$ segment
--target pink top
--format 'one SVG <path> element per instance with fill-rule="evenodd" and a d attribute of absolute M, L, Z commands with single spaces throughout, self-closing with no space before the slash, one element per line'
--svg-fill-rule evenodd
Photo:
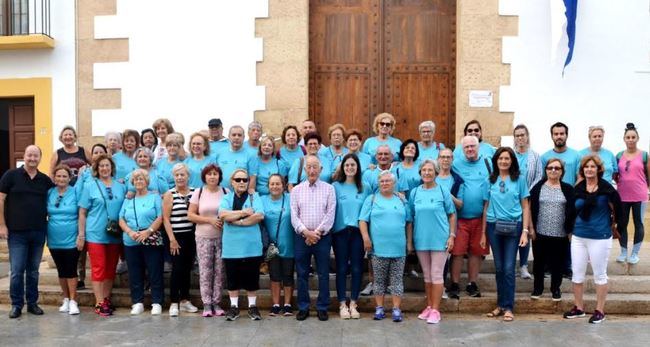
<path fill-rule="evenodd" d="M 194 190 L 189 203 L 198 205 L 198 214 L 203 217 L 218 217 L 218 210 L 222 199 L 224 195 L 220 186 L 217 191 L 218 192 L 212 193 L 205 187 Z M 222 234 L 222 229 L 218 229 L 210 224 L 200 223 L 202 224 L 196 224 L 195 236 L 198 237 L 210 239 L 220 238 Z M 200 199 L 199 198 L 199 191 L 202 190 Z"/>
<path fill-rule="evenodd" d="M 625 202 L 646 202 L 648 199 L 648 187 L 645 174 L 645 169 L 643 163 L 643 151 L 638 151 L 637 155 L 631 159 L 627 159 L 624 154 L 619 160 L 618 165 L 619 178 L 617 185 L 618 191 L 622 201 Z"/>
<path fill-rule="evenodd" d="M 322 232 L 322 235 L 328 234 L 333 225 L 335 217 L 336 205 L 335 191 L 333 186 L 318 179 L 314 184 L 310 184 L 307 179 L 293 188 L 290 195 L 291 217 L 291 221 L 295 231 L 300 234 L 306 230 L 318 230 Z"/>

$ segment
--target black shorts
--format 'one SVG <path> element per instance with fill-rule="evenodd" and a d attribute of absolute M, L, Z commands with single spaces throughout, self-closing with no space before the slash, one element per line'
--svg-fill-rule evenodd
<path fill-rule="evenodd" d="M 78 277 L 77 269 L 77 265 L 80 253 L 76 248 L 71 249 L 50 249 L 50 253 L 56 265 L 59 278 L 74 278 Z"/>
<path fill-rule="evenodd" d="M 269 263 L 269 268 L 270 280 L 273 282 L 281 282 L 283 286 L 287 286 L 294 287 L 294 268 L 295 262 L 294 258 L 284 258 L 279 256 L 275 256 Z"/>
<path fill-rule="evenodd" d="M 262 261 L 262 257 L 250 257 L 248 258 L 223 259 L 226 271 L 227 285 L 227 290 L 231 291 L 243 289 L 249 291 L 255 291 L 259 289 L 259 276 L 260 278 L 259 270 Z"/>

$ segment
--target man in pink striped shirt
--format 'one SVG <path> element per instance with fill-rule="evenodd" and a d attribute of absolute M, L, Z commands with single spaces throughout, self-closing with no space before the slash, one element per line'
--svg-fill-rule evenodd
<path fill-rule="evenodd" d="M 295 259 L 298 282 L 297 287 L 298 311 L 297 320 L 305 320 L 309 315 L 310 298 L 308 291 L 308 284 L 309 270 L 312 254 L 315 258 L 318 275 L 319 293 L 316 304 L 318 319 L 325 322 L 328 318 L 327 310 L 330 304 L 329 287 L 329 260 L 331 245 L 331 238 L 330 231 L 334 222 L 336 206 L 335 189 L 329 184 L 318 179 L 322 168 L 319 158 L 314 155 L 307 155 L 304 161 L 304 169 L 307 175 L 307 180 L 295 186 L 291 192 L 291 219 L 292 225 L 296 232 L 295 241 Z"/>

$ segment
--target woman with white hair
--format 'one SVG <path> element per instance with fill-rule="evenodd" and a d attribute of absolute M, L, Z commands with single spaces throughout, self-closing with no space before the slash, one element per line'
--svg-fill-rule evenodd
<path fill-rule="evenodd" d="M 110 131 L 105 134 L 104 140 L 105 138 L 105 145 L 108 151 L 108 152 L 111 156 L 116 154 L 121 151 L 122 147 L 122 134 L 118 132 L 114 131 Z"/>
<path fill-rule="evenodd" d="M 148 174 L 148 190 L 157 194 L 160 195 L 164 194 L 169 188 L 167 182 L 164 178 L 160 177 L 152 165 L 154 156 L 152 151 L 146 147 L 139 147 L 134 153 L 134 158 L 139 169 L 145 170 Z M 133 172 L 126 176 L 127 187 L 128 191 L 132 193 L 136 191 L 131 179 Z"/>
<path fill-rule="evenodd" d="M 412 222 L 410 211 L 405 201 L 393 192 L 397 178 L 389 171 L 384 169 L 379 175 L 379 183 L 380 189 L 378 193 L 368 196 L 365 200 L 359 216 L 359 224 L 365 251 L 374 253 L 371 259 L 374 275 L 374 283 L 373 292 L 375 296 L 376 308 L 374 316 L 375 321 L 385 319 L 384 306 L 384 296 L 390 286 L 392 302 L 392 321 L 401 322 L 403 318 L 400 306 L 403 293 L 403 273 L 406 256 L 406 235 L 411 232 Z"/>
<path fill-rule="evenodd" d="M 419 151 L 421 159 L 431 159 L 436 160 L 439 154 L 440 150 L 445 148 L 444 144 L 434 141 L 435 133 L 435 123 L 430 120 L 421 122 L 418 129 L 421 141 L 418 144 Z"/>

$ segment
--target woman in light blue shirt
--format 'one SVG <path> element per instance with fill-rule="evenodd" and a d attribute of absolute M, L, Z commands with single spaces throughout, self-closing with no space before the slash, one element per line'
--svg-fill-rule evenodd
<path fill-rule="evenodd" d="M 345 319 L 359 319 L 360 315 L 358 311 L 357 304 L 360 292 L 363 269 L 363 261 L 364 255 L 363 242 L 359 228 L 359 214 L 362 206 L 371 189 L 362 183 L 361 170 L 361 165 L 356 154 L 348 154 L 343 157 L 342 166 L 333 184 L 337 199 L 335 219 L 332 240 L 336 263 L 336 284 L 338 300 L 340 305 L 340 318 Z M 346 287 L 348 270 L 351 275 L 350 288 L 351 286 L 350 304 L 347 306 Z"/>
<path fill-rule="evenodd" d="M 321 146 L 322 140 L 319 134 L 312 132 L 305 135 L 304 139 L 307 150 L 307 155 L 316 155 L 320 159 L 321 167 L 320 180 L 327 183 L 331 182 L 332 171 L 330 167 L 331 162 L 324 157 L 319 152 Z M 289 171 L 288 178 L 288 190 L 291 191 L 293 187 L 306 180 L 307 180 L 307 173 L 304 167 L 304 160 L 299 159 L 294 161 Z"/>
<path fill-rule="evenodd" d="M 227 288 L 230 299 L 230 308 L 226 314 L 226 320 L 233 321 L 239 317 L 239 309 L 238 304 L 239 290 L 243 289 L 247 292 L 248 300 L 248 315 L 253 320 L 260 320 L 261 316 L 256 304 L 256 292 L 259 288 L 259 269 L 262 259 L 262 243 L 260 225 L 264 218 L 263 204 L 258 194 L 248 194 L 248 188 L 249 176 L 245 169 L 236 169 L 229 180 L 235 191 L 229 193 L 222 199 L 219 210 L 219 216 L 224 222 L 222 241 L 222 256 L 225 265 L 227 281 Z"/>
<path fill-rule="evenodd" d="M 283 179 L 287 176 L 288 170 L 284 162 L 275 156 L 275 139 L 271 136 L 263 136 L 260 140 L 258 155 L 250 161 L 250 175 L 255 178 L 256 185 L 254 190 L 249 189 L 249 193 L 256 191 L 262 196 L 268 195 L 270 193 L 268 184 L 270 176 L 274 174 L 279 174 Z"/>
<path fill-rule="evenodd" d="M 455 206 L 451 194 L 448 189 L 436 183 L 436 175 L 437 167 L 435 161 L 426 158 L 419 166 L 419 170 L 423 184 L 410 191 L 409 204 L 414 221 L 414 228 L 412 233 L 407 234 L 407 245 L 409 252 L 416 252 L 424 274 L 425 290 L 427 301 L 427 306 L 418 317 L 430 324 L 437 324 L 441 319 L 439 309 L 444 287 L 444 269 L 448 254 L 453 248 L 455 238 L 456 224 Z"/>
<path fill-rule="evenodd" d="M 346 129 L 344 125 L 337 123 L 329 127 L 328 131 L 328 135 L 330 143 L 330 146 L 321 149 L 319 153 L 324 159 L 328 160 L 332 175 L 334 175 L 337 169 L 341 164 L 343 156 L 347 154 L 350 151 L 344 146 L 345 142 L 344 138 Z"/>
<path fill-rule="evenodd" d="M 280 160 L 284 163 L 284 165 L 288 170 L 292 166 L 295 161 L 305 156 L 305 152 L 304 148 L 299 145 L 300 137 L 300 133 L 295 125 L 289 125 L 284 128 L 282 134 L 281 138 L 283 145 L 278 152 L 278 156 Z"/>
<path fill-rule="evenodd" d="M 346 132 L 346 145 L 350 154 L 356 154 L 359 160 L 360 164 L 359 168 L 362 174 L 367 170 L 372 163 L 372 158 L 368 154 L 361 151 L 361 147 L 363 136 L 361 132 L 357 129 L 348 129 Z"/>
<path fill-rule="evenodd" d="M 373 255 L 371 260 L 374 273 L 374 284 L 373 291 L 375 296 L 376 308 L 374 316 L 375 321 L 385 319 L 384 306 L 384 296 L 390 284 L 392 303 L 392 318 L 394 322 L 401 322 L 403 318 L 400 307 L 403 290 L 403 273 L 406 255 L 406 234 L 411 232 L 412 222 L 410 211 L 405 200 L 393 193 L 395 183 L 395 177 L 390 171 L 386 170 L 379 173 L 379 180 L 380 192 L 369 196 L 365 200 L 359 216 L 359 225 L 364 245 L 364 249 L 368 252 L 372 251 Z"/>
<path fill-rule="evenodd" d="M 374 118 L 373 125 L 373 129 L 377 136 L 368 138 L 364 143 L 362 151 L 370 156 L 374 164 L 377 164 L 375 156 L 377 147 L 381 145 L 388 145 L 393 153 L 393 161 L 397 161 L 399 153 L 400 147 L 402 143 L 399 139 L 392 137 L 395 127 L 396 122 L 394 117 L 388 113 L 380 113 Z"/>
<path fill-rule="evenodd" d="M 154 156 L 152 151 L 146 147 L 140 147 L 135 152 L 134 156 L 139 169 L 144 170 L 148 173 L 148 185 L 147 189 L 151 192 L 162 196 L 169 188 L 166 180 L 161 176 L 159 176 L 157 171 L 152 166 Z M 128 191 L 132 194 L 136 191 L 131 179 L 133 173 L 129 173 L 126 177 Z"/>
<path fill-rule="evenodd" d="M 163 178 L 169 188 L 173 188 L 175 185 L 174 177 L 172 169 L 177 163 L 182 163 L 181 155 L 183 144 L 179 135 L 175 133 L 173 133 L 166 136 L 164 143 L 166 155 L 157 160 L 155 164 L 157 175 L 162 178 Z M 154 160 L 155 158 L 155 152 L 154 154 Z"/>
<path fill-rule="evenodd" d="M 273 304 L 270 311 L 270 316 L 275 316 L 281 314 L 288 316 L 293 314 L 291 302 L 294 284 L 294 244 L 295 232 L 291 224 L 290 195 L 285 192 L 284 178 L 280 175 L 276 173 L 269 176 L 268 181 L 268 189 L 271 195 L 265 195 L 261 197 L 263 203 L 264 213 L 264 226 L 271 242 L 275 243 L 280 253 L 269 261 L 269 265 L 271 284 L 271 291 Z M 284 304 L 282 308 L 280 306 L 280 295 L 282 287 L 284 290 Z"/>
<path fill-rule="evenodd" d="M 114 154 L 112 158 L 115 164 L 116 168 L 115 178 L 122 183 L 126 183 L 125 177 L 138 167 L 134 159 L 134 151 L 138 148 L 139 134 L 136 130 L 126 129 L 122 135 L 122 150 Z"/>
<path fill-rule="evenodd" d="M 503 321 L 514 321 L 515 270 L 516 256 L 519 247 L 524 247 L 528 242 L 528 228 L 523 226 L 530 226 L 530 214 L 528 198 L 529 192 L 525 177 L 520 176 L 519 166 L 514 151 L 508 147 L 499 147 L 492 159 L 492 171 L 489 177 L 487 189 L 484 193 L 483 224 L 483 232 L 480 243 L 481 247 L 486 247 L 486 236 L 490 240 L 496 271 L 497 295 L 497 307 L 489 313 L 488 317 L 504 316 Z"/>
<path fill-rule="evenodd" d="M 59 164 L 53 170 L 55 186 L 48 191 L 47 206 L 48 213 L 47 246 L 56 265 L 60 284 L 63 295 L 63 302 L 58 311 L 75 315 L 80 313 L 77 301 L 77 264 L 80 252 L 84 245 L 83 239 L 78 237 L 78 199 L 81 192 L 82 182 L 74 187 L 70 186 L 72 172 L 68 166 Z"/>
<path fill-rule="evenodd" d="M 120 226 L 123 231 L 124 252 L 128 267 L 129 281 L 132 303 L 131 315 L 140 315 L 144 310 L 144 274 L 146 270 L 151 289 L 152 315 L 160 315 L 162 311 L 162 304 L 164 299 L 163 264 L 163 241 L 160 229 L 162 225 L 162 201 L 159 195 L 148 190 L 150 175 L 145 169 L 138 169 L 132 173 L 130 180 L 136 190 L 135 196 L 131 199 L 125 200 L 120 211 Z"/>
<path fill-rule="evenodd" d="M 419 174 L 418 161 L 420 153 L 416 141 L 412 139 L 408 139 L 401 144 L 399 154 L 400 162 L 393 165 L 390 171 L 396 176 L 397 182 L 397 191 L 404 193 L 406 198 L 409 198 L 411 189 L 418 187 L 421 183 L 421 178 Z"/>
<path fill-rule="evenodd" d="M 216 164 L 215 156 L 210 156 L 210 147 L 208 144 L 208 137 L 200 132 L 196 132 L 191 135 L 189 139 L 189 147 L 190 155 L 185 159 L 185 163 L 188 167 L 190 171 L 190 176 L 189 187 L 197 189 L 203 185 L 201 178 L 201 173 L 203 169 L 210 164 Z"/>
<path fill-rule="evenodd" d="M 109 224 L 117 223 L 119 216 L 119 212 L 126 195 L 126 186 L 114 178 L 116 168 L 113 161 L 109 155 L 104 154 L 97 157 L 93 163 L 92 170 L 94 178 L 85 182 L 79 203 L 79 238 L 84 238 L 91 265 L 91 279 L 93 283 L 93 292 L 96 300 L 95 311 L 98 315 L 106 316 L 111 315 L 113 310 L 110 298 L 114 280 L 116 267 L 122 249 L 121 232 L 117 227 L 110 233 L 106 230 Z"/>

